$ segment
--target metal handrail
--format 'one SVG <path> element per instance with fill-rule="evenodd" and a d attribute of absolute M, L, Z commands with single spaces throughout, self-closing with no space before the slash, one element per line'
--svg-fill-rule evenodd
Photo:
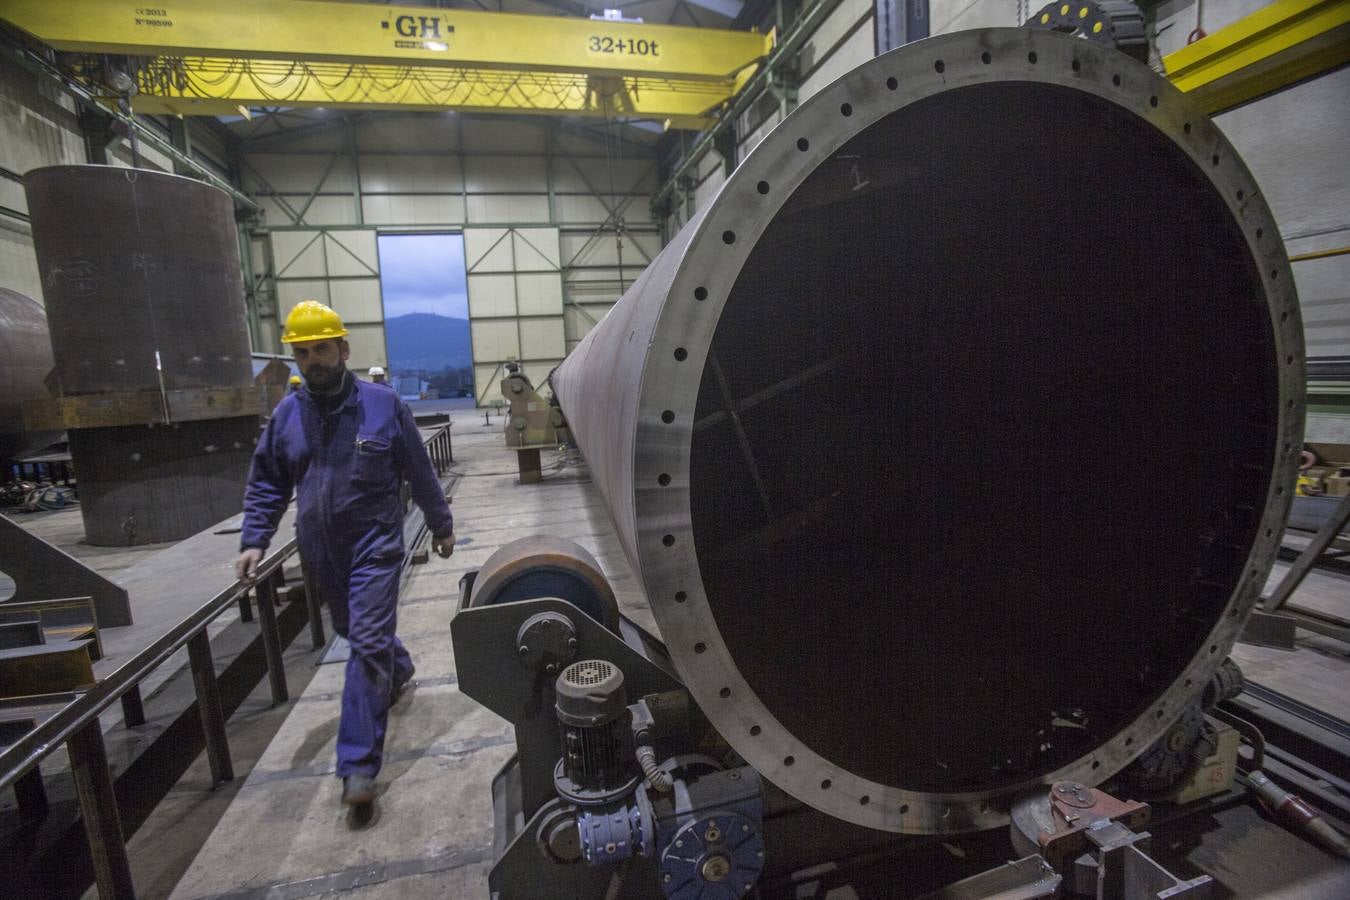
<path fill-rule="evenodd" d="M 8 787 L 57 749 L 147 676 L 236 600 L 249 586 L 237 581 L 232 587 L 219 593 L 155 641 L 50 718 L 37 725 L 17 741 L 0 752 L 0 789 Z M 297 549 L 296 537 L 292 537 L 267 555 L 259 566 L 259 582 L 272 575 Z"/>
<path fill-rule="evenodd" d="M 140 682 L 212 621 L 252 586 L 236 580 L 231 587 L 217 594 L 155 641 L 48 719 L 30 729 L 23 737 L 0 751 L 0 789 L 10 787 L 47 756 L 61 747 L 74 735 Z M 297 539 L 293 536 L 272 550 L 259 563 L 256 584 L 264 584 L 297 550 Z M 439 475 L 450 465 L 450 427 L 447 423 L 423 438 Z"/>

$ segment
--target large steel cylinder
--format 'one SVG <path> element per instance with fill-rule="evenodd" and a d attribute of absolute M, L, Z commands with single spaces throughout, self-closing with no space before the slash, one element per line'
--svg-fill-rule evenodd
<path fill-rule="evenodd" d="M 73 404 L 71 438 L 88 541 L 103 545 L 148 543 L 182 539 L 238 512 L 258 424 L 257 416 L 219 403 L 223 390 L 244 397 L 253 389 L 238 243 L 232 203 L 223 191 L 187 178 L 150 171 L 106 166 L 60 166 L 29 171 L 25 182 L 54 353 L 59 391 L 64 398 L 107 397 L 106 405 Z M 153 408 L 158 397 L 163 413 L 159 421 L 132 421 L 106 410 Z"/>
<path fill-rule="evenodd" d="M 739 754 L 791 795 L 844 820 L 893 832 L 943 833 L 1004 824 L 1010 797 L 1054 779 L 1099 783 L 1152 743 L 1196 696 L 1233 644 L 1271 565 L 1292 492 L 1304 413 L 1302 328 L 1287 256 L 1260 188 L 1219 129 L 1163 78 L 1118 52 L 1051 32 L 995 28 L 928 39 L 865 63 L 810 99 L 767 136 L 553 376 L 553 385 L 680 671 L 699 704 Z"/>
<path fill-rule="evenodd" d="M 46 317 L 41 305 L 29 297 L 11 290 L 0 288 L 0 463 L 39 449 L 60 437 L 60 431 L 28 432 L 23 427 L 22 406 L 23 401 L 45 396 L 48 392 L 44 381 L 51 371 L 53 364 Z"/>

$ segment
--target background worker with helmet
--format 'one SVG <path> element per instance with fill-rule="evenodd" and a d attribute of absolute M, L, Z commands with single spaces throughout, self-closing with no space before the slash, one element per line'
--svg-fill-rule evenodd
<path fill-rule="evenodd" d="M 389 383 L 384 368 L 380 366 L 373 366 L 367 371 L 371 378 L 372 383 L 388 385 Z"/>
<path fill-rule="evenodd" d="M 283 337 L 304 377 L 304 389 L 288 394 L 276 408 L 255 450 L 245 497 L 238 576 L 250 583 L 294 491 L 298 502 L 298 537 L 302 555 L 329 605 L 335 630 L 350 642 L 337 743 L 337 774 L 343 781 L 342 802 L 351 805 L 369 804 L 375 797 L 375 778 L 381 767 L 388 709 L 415 672 L 412 660 L 395 634 L 399 574 L 404 556 L 400 483 L 407 479 L 414 502 L 424 511 L 434 551 L 446 558 L 454 551 L 453 518 L 409 408 L 394 391 L 360 381 L 346 368 L 348 332 L 337 312 L 316 301 L 302 301 L 288 314 Z"/>

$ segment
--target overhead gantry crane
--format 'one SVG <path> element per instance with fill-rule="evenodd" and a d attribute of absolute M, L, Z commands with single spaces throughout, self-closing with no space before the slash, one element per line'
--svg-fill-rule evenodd
<path fill-rule="evenodd" d="M 635 22 L 302 0 L 239 0 L 225 5 L 207 0 L 71 0 L 58 4 L 37 0 L 10 0 L 0 11 L 0 18 L 57 51 L 91 55 L 89 73 L 110 54 L 126 58 L 121 78 L 137 114 L 222 115 L 257 106 L 522 112 L 655 119 L 673 127 L 700 127 L 747 82 L 773 45 L 773 36 L 754 32 L 658 25 Z"/>

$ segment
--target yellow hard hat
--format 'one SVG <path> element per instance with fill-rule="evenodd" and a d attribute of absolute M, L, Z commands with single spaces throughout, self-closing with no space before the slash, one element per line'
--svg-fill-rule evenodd
<path fill-rule="evenodd" d="M 317 301 L 305 300 L 297 304 L 286 317 L 285 332 L 281 338 L 282 342 L 287 344 L 345 337 L 349 334 L 340 317 L 333 309 Z"/>
<path fill-rule="evenodd" d="M 301 384 L 302 380 L 301 376 L 292 374 L 290 377 L 288 383 L 293 386 Z"/>

